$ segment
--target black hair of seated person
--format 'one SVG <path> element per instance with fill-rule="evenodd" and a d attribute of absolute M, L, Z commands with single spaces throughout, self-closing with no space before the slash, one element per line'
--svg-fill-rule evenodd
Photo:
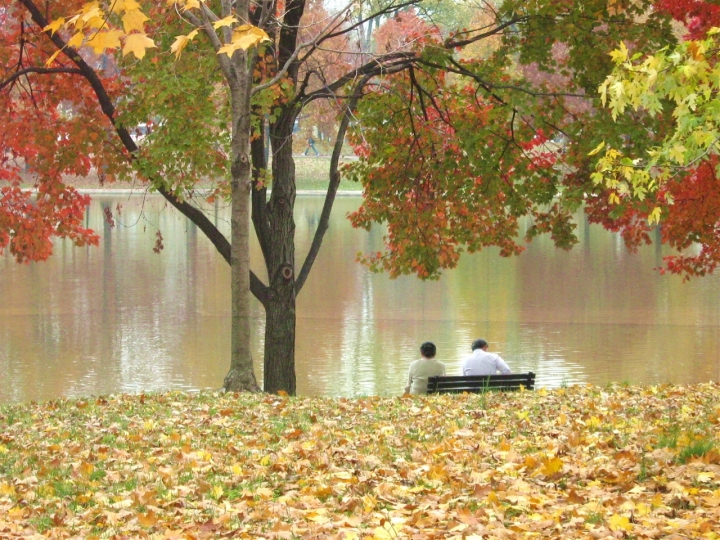
<path fill-rule="evenodd" d="M 436 355 L 436 346 L 431 342 L 425 342 L 420 346 L 420 351 L 423 357 L 428 358 L 434 358 Z"/>

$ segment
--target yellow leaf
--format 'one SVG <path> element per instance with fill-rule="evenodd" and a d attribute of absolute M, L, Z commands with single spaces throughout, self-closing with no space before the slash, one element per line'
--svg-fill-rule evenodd
<path fill-rule="evenodd" d="M 309 451 L 314 449 L 316 445 L 314 441 L 312 440 L 306 440 L 301 443 L 301 448 L 306 451 Z"/>
<path fill-rule="evenodd" d="M 628 56 L 628 50 L 624 43 L 621 40 L 619 49 L 613 50 L 610 55 L 615 63 L 621 63 L 627 60 Z"/>
<path fill-rule="evenodd" d="M 215 485 L 212 489 L 212 494 L 215 499 L 219 499 L 224 493 L 223 487 L 219 485 Z"/>
<path fill-rule="evenodd" d="M 223 46 L 219 48 L 217 54 L 225 54 L 229 57 L 233 57 L 232 56 L 237 49 L 237 47 L 235 47 L 233 43 L 231 43 Z"/>
<path fill-rule="evenodd" d="M 605 146 L 605 142 L 603 140 L 597 147 L 587 154 L 589 155 L 589 156 L 597 154 Z"/>
<path fill-rule="evenodd" d="M 213 26 L 216 30 L 222 27 L 231 27 L 234 23 L 238 22 L 237 18 L 232 15 L 229 15 L 214 22 Z"/>
<path fill-rule="evenodd" d="M 103 14 L 102 16 L 93 17 L 84 23 L 83 29 L 99 29 L 105 27 L 107 21 Z"/>
<path fill-rule="evenodd" d="M 366 513 L 368 513 L 372 511 L 376 508 L 377 504 L 377 499 L 369 494 L 367 494 L 362 497 L 363 504 L 363 508 Z"/>
<path fill-rule="evenodd" d="M 93 464 L 91 463 L 83 462 L 79 467 L 79 471 L 83 476 L 88 477 L 94 472 L 95 468 Z"/>
<path fill-rule="evenodd" d="M 120 48 L 121 44 L 119 39 L 122 34 L 119 30 L 110 30 L 108 31 L 98 32 L 93 35 L 91 39 L 87 41 L 87 45 L 93 48 L 95 53 L 99 54 L 108 49 L 112 50 Z"/>
<path fill-rule="evenodd" d="M 13 519 L 23 518 L 25 515 L 25 508 L 15 506 L 9 510 L 8 515 Z"/>
<path fill-rule="evenodd" d="M 527 420 L 529 416 L 529 411 L 523 411 L 521 412 L 517 412 L 515 413 L 518 420 Z"/>
<path fill-rule="evenodd" d="M 232 469 L 233 474 L 237 475 L 241 475 L 243 473 L 243 469 L 241 465 L 239 464 L 234 464 L 231 469 Z"/>
<path fill-rule="evenodd" d="M 104 20 L 104 14 L 97 3 L 89 3 L 84 6 L 80 19 L 87 24 L 94 20 L 99 18 Z"/>
<path fill-rule="evenodd" d="M 7 484 L 4 483 L 0 483 L 0 495 L 7 495 L 11 496 L 15 494 L 15 490 L 14 486 Z"/>
<path fill-rule="evenodd" d="M 389 532 L 385 529 L 381 527 L 376 527 L 373 532 L 373 539 L 378 540 L 385 540 L 394 539 L 395 537 Z"/>
<path fill-rule="evenodd" d="M 67 44 L 69 47 L 78 48 L 83 44 L 84 35 L 80 32 L 76 32 L 68 41 Z"/>
<path fill-rule="evenodd" d="M 58 18 L 43 28 L 43 31 L 47 31 L 50 30 L 52 36 L 61 27 L 63 26 L 65 22 L 65 18 Z"/>
<path fill-rule="evenodd" d="M 679 144 L 672 147 L 669 153 L 669 157 L 680 165 L 685 165 L 685 153 L 686 149 L 683 145 Z"/>
<path fill-rule="evenodd" d="M 598 428 L 602 425 L 600 419 L 595 416 L 593 416 L 587 421 L 586 425 L 590 428 Z"/>
<path fill-rule="evenodd" d="M 182 11 L 186 11 L 192 9 L 198 9 L 200 8 L 200 4 L 198 0 L 187 0 L 183 2 L 182 1 L 183 7 Z"/>
<path fill-rule="evenodd" d="M 620 200 L 618 196 L 615 192 L 611 192 L 608 198 L 609 203 L 612 204 L 619 204 L 620 202 Z"/>
<path fill-rule="evenodd" d="M 171 46 L 171 52 L 175 52 L 176 59 L 178 59 L 182 52 L 182 51 L 193 38 L 198 34 L 198 29 L 192 31 L 187 35 L 181 35 L 176 37 L 174 42 Z"/>
<path fill-rule="evenodd" d="M 270 41 L 269 36 L 261 29 L 252 25 L 244 24 L 234 30 L 231 43 L 225 45 L 219 49 L 217 54 L 226 54 L 231 57 L 235 51 L 239 49 L 246 50 L 264 41 Z"/>
<path fill-rule="evenodd" d="M 233 45 L 238 49 L 247 50 L 260 42 L 253 36 L 248 34 L 241 37 L 233 42 Z"/>
<path fill-rule="evenodd" d="M 143 514 L 138 514 L 137 516 L 139 524 L 143 527 L 148 528 L 152 527 L 157 524 L 158 520 L 158 516 L 152 510 L 147 513 Z"/>
<path fill-rule="evenodd" d="M 264 455 L 260 460 L 260 465 L 264 466 L 268 466 L 270 464 L 271 460 L 271 456 L 269 455 Z"/>
<path fill-rule="evenodd" d="M 615 514 L 609 519 L 609 528 L 614 531 L 623 530 L 628 531 L 632 530 L 633 526 L 629 521 L 628 517 Z"/>
<path fill-rule="evenodd" d="M 652 211 L 648 217 L 648 222 L 651 226 L 655 223 L 659 223 L 661 214 L 661 210 L 659 207 L 655 207 Z"/>
<path fill-rule="evenodd" d="M 652 508 L 649 504 L 641 502 L 636 505 L 636 512 L 641 516 L 645 516 L 649 514 L 651 512 Z"/>
<path fill-rule="evenodd" d="M 700 482 L 704 483 L 709 482 L 715 478 L 715 473 L 711 472 L 702 472 L 698 474 L 697 479 Z"/>
<path fill-rule="evenodd" d="M 142 59 L 145 55 L 146 49 L 156 47 L 152 39 L 148 38 L 145 33 L 133 33 L 135 34 L 128 35 L 125 40 L 125 45 L 122 50 L 123 56 L 125 56 L 130 53 L 134 54 L 137 59 Z"/>
<path fill-rule="evenodd" d="M 56 50 L 49 58 L 45 63 L 45 66 L 50 66 L 61 52 L 63 52 L 60 50 Z"/>
<path fill-rule="evenodd" d="M 143 12 L 136 8 L 135 10 L 127 11 L 122 18 L 124 30 L 128 34 L 134 31 L 143 32 L 144 30 L 144 22 L 148 20 L 148 17 Z"/>
<path fill-rule="evenodd" d="M 141 9 L 141 6 L 134 0 L 115 0 L 111 6 L 111 12 L 120 13 L 134 10 Z"/>
<path fill-rule="evenodd" d="M 561 470 L 563 466 L 563 462 L 559 457 L 555 457 L 544 462 L 541 472 L 544 476 L 551 476 L 557 473 Z"/>

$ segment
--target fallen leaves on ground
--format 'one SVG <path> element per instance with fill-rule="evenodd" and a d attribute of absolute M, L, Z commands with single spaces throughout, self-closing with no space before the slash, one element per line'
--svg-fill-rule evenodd
<path fill-rule="evenodd" d="M 96 538 L 199 539 L 208 538 L 453 539 L 558 538 L 718 538 L 720 527 L 720 457 L 717 434 L 720 411 L 720 384 L 693 386 L 615 387 L 575 387 L 519 393 L 390 398 L 291 398 L 280 396 L 212 393 L 117 396 L 0 407 L 0 538 Z"/>

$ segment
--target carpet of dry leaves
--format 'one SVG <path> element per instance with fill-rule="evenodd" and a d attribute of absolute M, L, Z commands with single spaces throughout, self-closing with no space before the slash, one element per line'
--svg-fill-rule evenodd
<path fill-rule="evenodd" d="M 508 394 L 342 399 L 174 392 L 156 395 L 119 396 L 0 407 L 0 538 L 336 538 L 340 539 L 645 538 L 718 538 L 720 529 L 720 459 L 718 433 L 720 418 L 720 384 L 691 386 L 613 387 L 575 387 Z"/>

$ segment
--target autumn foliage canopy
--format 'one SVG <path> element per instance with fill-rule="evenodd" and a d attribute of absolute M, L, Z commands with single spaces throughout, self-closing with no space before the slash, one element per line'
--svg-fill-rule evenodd
<path fill-rule="evenodd" d="M 495 245 L 502 256 L 520 252 L 535 234 L 549 233 L 558 247 L 569 248 L 575 243 L 575 213 L 583 209 L 590 221 L 622 234 L 630 250 L 650 241 L 653 228 L 661 221 L 660 239 L 678 252 L 665 258 L 663 270 L 690 276 L 712 272 L 720 262 L 720 190 L 712 158 L 678 174 L 660 187 L 644 186 L 633 193 L 596 180 L 591 173 L 597 158 L 591 150 L 604 143 L 632 154 L 657 144 L 673 131 L 673 118 L 671 110 L 650 111 L 641 109 L 621 118 L 604 108 L 598 88 L 613 67 L 612 52 L 621 41 L 631 43 L 634 51 L 651 53 L 676 42 L 670 25 L 672 17 L 687 25 L 689 37 L 712 25 L 718 9 L 706 2 L 584 2 L 586 12 L 598 15 L 593 22 L 577 12 L 572 2 L 547 2 L 541 13 L 554 24 L 541 24 L 527 3 L 504 2 L 500 18 L 525 17 L 485 53 L 459 59 L 443 52 L 441 40 L 429 32 L 412 42 L 424 55 L 416 68 L 378 81 L 372 94 L 359 107 L 364 130 L 353 139 L 361 160 L 349 170 L 364 186 L 365 202 L 351 218 L 354 225 L 369 228 L 376 222 L 386 225 L 385 251 L 359 255 L 372 268 L 393 274 L 414 273 L 423 278 L 437 278 L 442 269 L 454 267 L 461 253 Z M 462 33 L 445 37 L 445 41 L 466 36 Z"/>

